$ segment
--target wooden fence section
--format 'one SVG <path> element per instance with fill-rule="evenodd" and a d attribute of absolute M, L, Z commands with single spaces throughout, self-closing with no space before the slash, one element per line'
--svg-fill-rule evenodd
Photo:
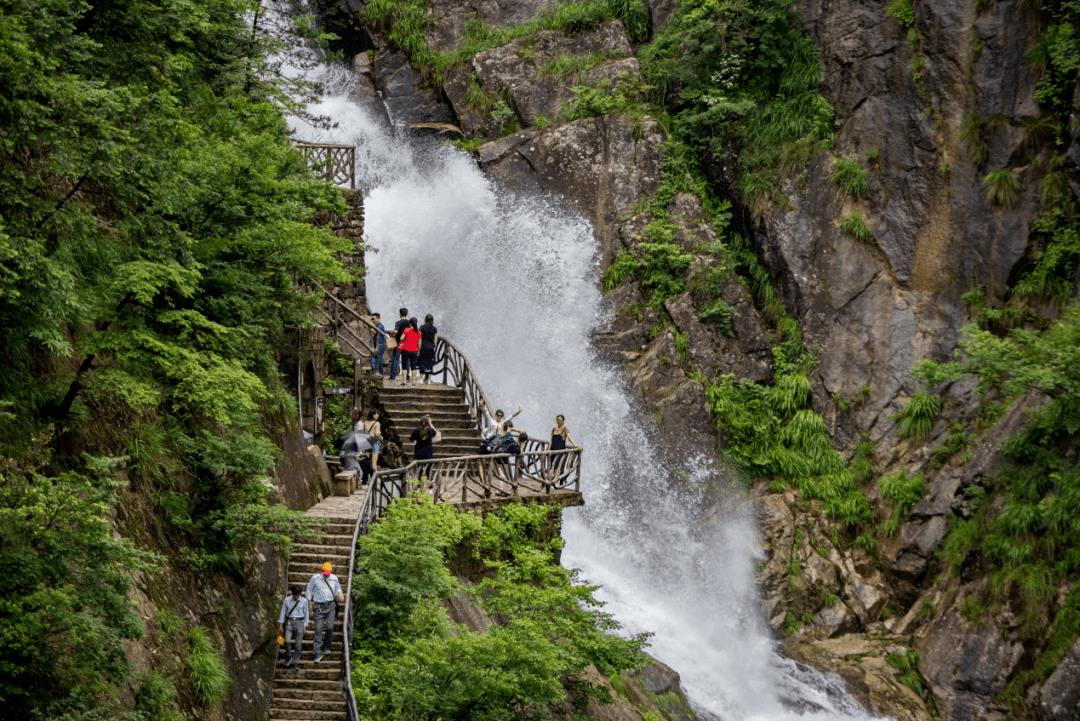
<path fill-rule="evenodd" d="M 309 166 L 325 180 L 340 186 L 348 182 L 350 189 L 355 189 L 355 146 L 351 145 L 320 143 L 314 143 L 293 139 L 292 144 L 306 156 Z"/>

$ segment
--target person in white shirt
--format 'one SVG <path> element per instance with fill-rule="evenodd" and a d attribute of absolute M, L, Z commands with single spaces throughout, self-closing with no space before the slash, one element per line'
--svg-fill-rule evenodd
<path fill-rule="evenodd" d="M 324 562 L 321 573 L 314 574 L 307 585 L 306 594 L 312 604 L 311 616 L 315 623 L 315 632 L 313 644 L 314 662 L 319 663 L 324 656 L 330 655 L 333 630 L 339 598 L 343 597 L 342 587 L 337 577 L 332 572 L 331 562 Z"/>

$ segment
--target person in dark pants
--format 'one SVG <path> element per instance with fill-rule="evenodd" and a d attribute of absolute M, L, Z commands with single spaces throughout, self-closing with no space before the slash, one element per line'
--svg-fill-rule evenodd
<path fill-rule="evenodd" d="M 425 318 L 425 323 L 420 326 L 421 341 L 418 361 L 420 373 L 423 377 L 424 384 L 430 384 L 435 359 L 435 355 L 438 338 L 438 331 L 434 324 L 432 315 L 428 314 Z"/>
<path fill-rule="evenodd" d="M 339 580 L 332 572 L 332 565 L 328 562 L 324 562 L 321 573 L 313 574 L 307 586 L 307 595 L 312 603 L 312 617 L 315 623 L 315 633 L 313 643 L 314 663 L 320 662 L 324 656 L 330 655 L 333 630 L 339 598 L 344 596 Z"/>
<path fill-rule="evenodd" d="M 407 308 L 399 308 L 399 320 L 396 322 L 394 331 L 396 340 L 400 343 L 402 331 L 409 325 Z M 400 348 L 396 346 L 392 353 L 390 377 L 389 380 L 394 382 L 399 371 L 400 363 Z"/>
<path fill-rule="evenodd" d="M 424 415 L 421 419 L 418 427 L 412 431 L 410 438 L 414 443 L 413 461 L 417 461 L 428 460 L 432 459 L 434 454 L 433 443 L 441 440 L 441 433 L 431 424 L 430 415 Z M 424 475 L 423 470 L 420 475 Z"/>
<path fill-rule="evenodd" d="M 279 617 L 279 635 L 284 635 L 285 667 L 294 670 L 300 670 L 298 665 L 301 654 L 304 629 L 309 625 L 309 612 L 307 599 L 302 596 L 303 587 L 294 584 L 291 588 L 291 595 L 285 595 Z"/>
<path fill-rule="evenodd" d="M 386 348 L 385 336 L 381 333 L 373 333 L 371 346 L 375 349 L 372 358 L 372 372 L 374 376 L 382 377 L 384 370 L 384 359 Z M 385 331 L 385 327 L 381 322 L 381 317 L 379 313 L 372 313 L 372 320 L 376 328 L 381 331 Z"/>

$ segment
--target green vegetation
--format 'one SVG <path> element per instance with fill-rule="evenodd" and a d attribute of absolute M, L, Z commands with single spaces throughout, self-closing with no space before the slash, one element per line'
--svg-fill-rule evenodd
<path fill-rule="evenodd" d="M 1073 90 L 1080 74 L 1080 3 L 1076 0 L 1062 0 L 1061 2 L 1040 4 L 1047 23 L 1045 30 L 1026 56 L 1028 60 L 1040 77 L 1035 96 L 1041 107 L 1061 118 L 1066 118 L 1073 110 Z"/>
<path fill-rule="evenodd" d="M 914 23 L 914 12 L 912 0 L 893 0 L 886 8 L 886 12 L 891 16 L 904 28 L 911 27 Z"/>
<path fill-rule="evenodd" d="M 811 388 L 803 369 L 787 360 L 783 346 L 773 350 L 777 384 L 770 388 L 745 380 L 736 383 L 730 374 L 707 389 L 708 403 L 728 445 L 727 458 L 741 466 L 750 477 L 773 477 L 795 486 L 806 498 L 821 499 L 828 515 L 850 525 L 869 520 L 869 504 L 864 494 L 857 488 L 852 474 L 843 458 L 833 447 L 823 419 L 807 407 Z"/>
<path fill-rule="evenodd" d="M 183 717 L 176 709 L 174 705 L 177 695 L 174 683 L 171 679 L 156 673 L 141 676 L 138 680 L 138 688 L 134 694 L 136 712 L 149 721 L 183 721 Z"/>
<path fill-rule="evenodd" d="M 223 699 L 227 693 L 231 682 L 223 656 L 212 644 L 205 630 L 196 626 L 190 631 L 190 654 L 187 659 L 188 668 L 193 686 L 197 695 L 204 704 L 210 705 Z"/>
<path fill-rule="evenodd" d="M 983 180 L 982 184 L 988 200 L 991 204 L 1008 208 L 1014 204 L 1017 193 L 1021 187 L 1021 182 L 1014 172 L 1006 168 L 1002 168 L 988 173 Z"/>
<path fill-rule="evenodd" d="M 890 536 L 894 535 L 899 526 L 900 522 L 923 496 L 925 489 L 925 479 L 921 471 L 910 478 L 905 471 L 901 470 L 884 477 L 878 482 L 878 488 L 882 497 L 890 502 L 892 509 L 891 515 L 882 528 L 885 535 Z"/>
<path fill-rule="evenodd" d="M 829 178 L 841 191 L 853 198 L 862 197 L 868 189 L 868 174 L 855 157 L 841 157 L 836 159 Z"/>
<path fill-rule="evenodd" d="M 128 599 L 130 571 L 160 568 L 166 560 L 136 549 L 126 537 L 164 526 L 176 555 L 167 562 L 208 573 L 237 571 L 242 547 L 260 537 L 284 543 L 301 524 L 298 515 L 267 503 L 263 479 L 279 455 L 269 436 L 285 427 L 290 404 L 277 374 L 289 327 L 306 322 L 316 301 L 297 281 L 349 281 L 335 254 L 353 252 L 353 245 L 310 223 L 316 212 L 345 213 L 342 193 L 314 177 L 290 142 L 284 112 L 300 111 L 289 93 L 306 91 L 282 84 L 267 58 L 285 48 L 244 21 L 249 2 L 173 3 L 9 0 L 0 14 L 0 258 L 0 467 L 0 580 L 5 590 L 0 627 L 6 654 L 0 669 L 0 692 L 7 714 L 28 718 L 119 716 L 117 689 L 128 676 L 123 642 L 141 637 L 143 628 Z M 170 689 L 146 677 L 135 698 L 146 716 L 169 717 Z M 153 505 L 116 512 L 126 482 L 132 497 Z"/>
<path fill-rule="evenodd" d="M 670 134 L 699 154 L 725 155 L 725 147 L 734 141 L 737 146 L 741 190 L 748 203 L 760 209 L 769 202 L 782 178 L 800 168 L 833 143 L 834 111 L 819 94 L 820 72 L 816 48 L 802 31 L 795 6 L 780 0 L 736 0 L 722 4 L 705 0 L 687 0 L 679 4 L 677 13 L 638 54 L 654 105 L 663 106 L 668 98 L 676 95 L 679 101 L 666 122 Z"/>
<path fill-rule="evenodd" d="M 606 676 L 641 667 L 644 636 L 624 640 L 608 633 L 618 626 L 593 597 L 594 587 L 575 585 L 576 573 L 556 565 L 553 554 L 562 539 L 539 540 L 552 512 L 548 506 L 509 505 L 482 520 L 421 495 L 392 503 L 385 517 L 363 540 L 354 594 L 359 608 L 353 654 L 353 683 L 361 718 L 408 719 L 466 718 L 475 719 L 536 718 L 546 704 L 566 701 L 581 711 L 590 697 L 609 703 L 607 688 L 585 683 L 579 675 L 591 664 Z M 451 622 L 441 601 L 464 590 L 445 563 L 462 549 L 468 549 L 485 570 L 483 579 L 465 592 L 487 617 L 500 620 L 479 633 Z"/>
<path fill-rule="evenodd" d="M 400 48 L 408 55 L 413 66 L 428 76 L 436 87 L 440 87 L 447 71 L 456 65 L 466 62 L 477 53 L 503 45 L 517 38 L 530 37 L 543 30 L 561 30 L 565 32 L 577 32 L 593 29 L 606 19 L 614 18 L 622 21 L 632 39 L 642 39 L 648 30 L 648 9 L 641 0 L 589 0 L 559 4 L 551 9 L 544 9 L 533 19 L 510 28 L 491 28 L 476 19 L 465 23 L 463 40 L 452 52 L 438 52 L 428 47 L 424 34 L 429 22 L 425 0 L 371 0 L 360 12 L 362 19 L 373 27 L 383 30 L 387 41 Z"/>
<path fill-rule="evenodd" d="M 941 409 L 941 402 L 935 395 L 925 392 L 920 392 L 913 395 L 907 406 L 895 415 L 894 419 L 901 437 L 920 440 L 928 436 Z"/>
<path fill-rule="evenodd" d="M 987 157 L 988 149 L 986 138 L 986 130 L 979 115 L 975 113 L 966 116 L 962 122 L 960 133 L 960 139 L 964 144 L 972 161 L 976 167 L 981 166 Z"/>
<path fill-rule="evenodd" d="M 873 233 L 860 212 L 855 212 L 842 219 L 839 223 L 840 230 L 851 235 L 861 242 L 869 242 L 873 241 Z"/>
<path fill-rule="evenodd" d="M 917 669 L 919 654 L 908 648 L 905 653 L 891 653 L 886 656 L 887 663 L 900 671 L 899 681 L 924 699 L 928 695 Z"/>

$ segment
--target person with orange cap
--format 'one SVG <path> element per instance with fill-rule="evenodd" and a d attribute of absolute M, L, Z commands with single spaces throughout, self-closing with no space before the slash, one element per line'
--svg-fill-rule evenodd
<path fill-rule="evenodd" d="M 313 643 L 314 663 L 320 662 L 324 656 L 330 655 L 333 630 L 338 602 L 344 602 L 344 595 L 340 582 L 334 573 L 331 562 L 324 562 L 321 573 L 313 574 L 307 586 L 306 594 L 312 605 L 311 616 L 315 624 L 315 633 Z"/>

